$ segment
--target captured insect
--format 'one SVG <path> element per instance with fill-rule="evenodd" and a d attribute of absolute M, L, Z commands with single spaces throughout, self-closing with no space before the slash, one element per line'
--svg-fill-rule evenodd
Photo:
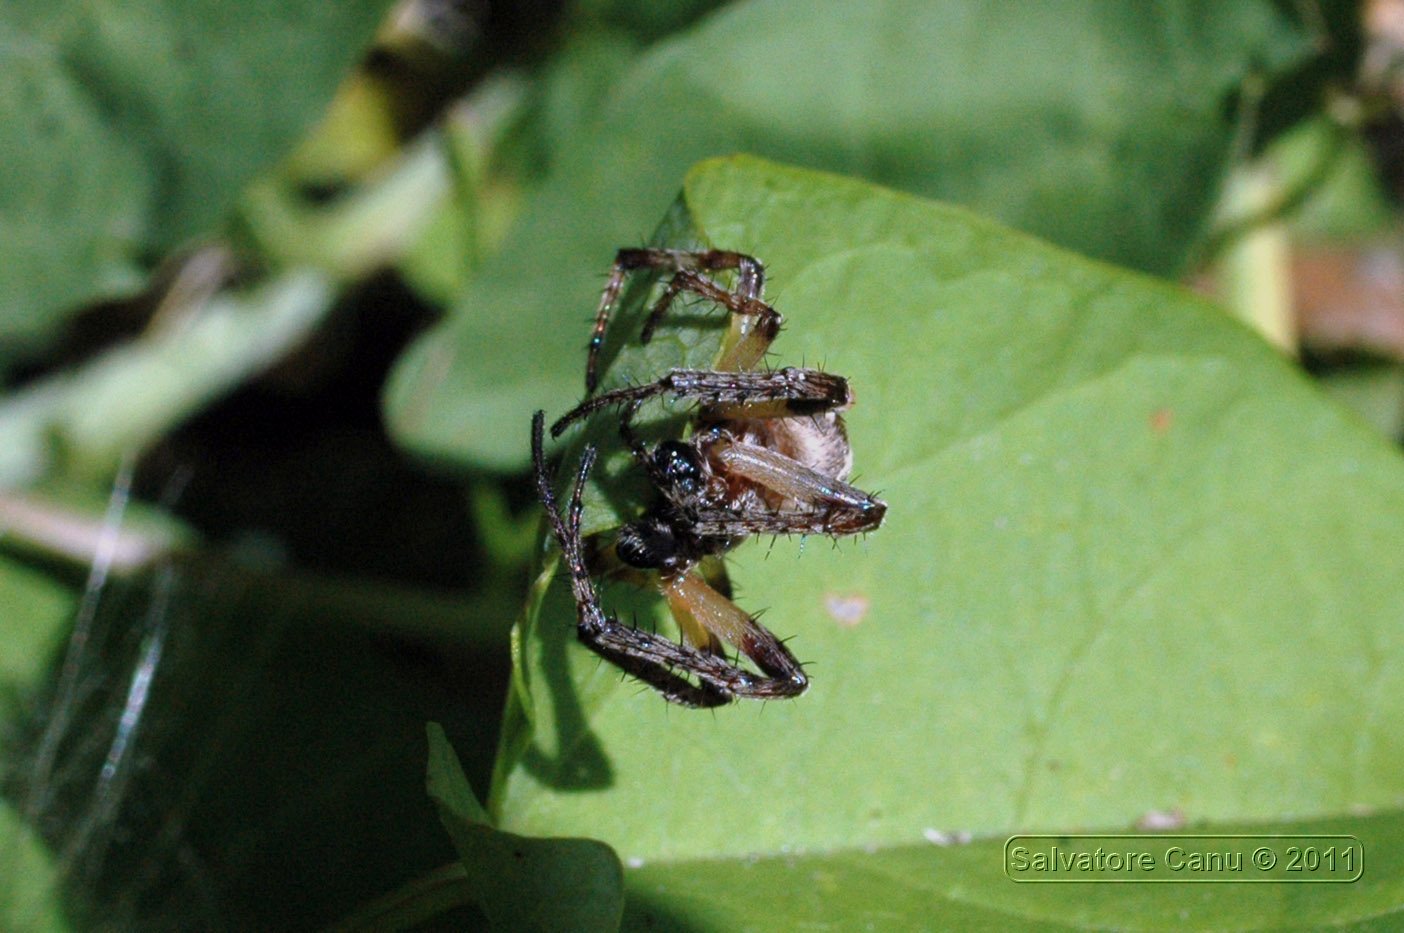
<path fill-rule="evenodd" d="M 533 419 L 532 446 L 535 482 L 567 569 L 577 609 L 578 637 L 587 647 L 681 706 L 715 707 L 737 698 L 789 698 L 804 692 L 809 681 L 788 647 L 731 600 L 719 558 L 753 534 L 847 536 L 877 529 L 885 516 L 886 503 L 848 483 L 853 457 L 841 415 L 854 401 L 846 379 L 819 370 L 787 367 L 775 370 L 759 368 L 782 323 L 782 316 L 763 299 L 764 269 L 759 261 L 741 253 L 718 250 L 688 251 L 641 248 L 619 250 L 599 304 L 586 365 L 587 399 L 552 425 L 552 437 L 602 409 L 619 410 L 619 434 L 652 488 L 654 498 L 639 517 L 620 527 L 607 547 L 588 547 L 581 534 L 582 494 L 598 452 L 587 445 L 577 466 L 571 496 L 563 511 L 556 499 L 543 453 L 544 412 Z M 639 342 L 647 344 L 672 303 L 682 293 L 691 293 L 729 312 L 730 330 L 714 370 L 672 369 L 654 381 L 591 395 L 597 383 L 598 359 L 611 312 L 630 272 L 653 269 L 670 277 L 644 322 Z M 685 639 L 682 644 L 620 622 L 602 609 L 596 576 L 622 576 L 657 587 Z M 639 408 L 654 398 L 697 405 L 687 436 L 647 445 L 632 429 Z M 753 671 L 727 659 L 724 645 L 731 644 L 756 667 Z M 725 287 L 707 273 L 734 271 L 735 287 Z"/>

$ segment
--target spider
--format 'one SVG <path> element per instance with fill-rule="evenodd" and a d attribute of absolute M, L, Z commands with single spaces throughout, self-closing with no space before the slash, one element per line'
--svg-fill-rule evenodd
<path fill-rule="evenodd" d="M 853 404 L 847 380 L 812 368 L 757 369 L 782 323 L 781 315 L 761 298 L 765 270 L 755 258 L 729 250 L 684 251 L 643 248 L 619 250 L 598 307 L 586 368 L 587 399 L 552 425 L 552 436 L 601 409 L 620 408 L 619 434 L 654 490 L 656 497 L 640 517 L 622 526 L 604 554 L 587 555 L 581 532 L 582 493 L 598 453 L 594 445 L 584 448 L 566 511 L 559 508 L 543 455 L 544 412 L 533 418 L 532 447 L 535 482 L 569 573 L 577 609 L 578 637 L 587 647 L 680 705 L 711 708 L 739 698 L 790 698 L 805 692 L 809 679 L 786 645 L 730 600 L 719 558 L 752 534 L 850 535 L 877 529 L 886 513 L 885 502 L 847 483 L 853 460 L 840 412 Z M 628 273 L 643 268 L 672 274 L 644 323 L 640 341 L 646 345 L 674 298 L 690 291 L 728 310 L 732 330 L 714 370 L 673 369 L 653 382 L 618 388 L 593 397 L 600 349 L 610 313 Z M 625 624 L 603 612 L 591 566 L 612 565 L 610 573 L 658 586 L 686 642 L 681 644 Z M 698 404 L 689 436 L 647 445 L 633 432 L 632 421 L 643 404 L 657 397 Z M 754 672 L 726 660 L 723 644 L 730 643 L 756 666 Z M 736 287 L 729 290 L 702 273 L 735 269 Z"/>

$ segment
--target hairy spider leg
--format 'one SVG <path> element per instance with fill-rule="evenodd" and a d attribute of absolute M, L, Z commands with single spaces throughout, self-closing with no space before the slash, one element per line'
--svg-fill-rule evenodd
<path fill-rule="evenodd" d="M 685 251 L 654 248 L 626 248 L 618 251 L 600 300 L 588 348 L 586 375 L 586 395 L 592 394 L 597 385 L 598 363 L 610 315 L 628 274 L 641 269 L 671 270 L 674 274 L 650 311 L 640 337 L 641 343 L 647 344 L 663 315 L 680 292 L 689 291 L 726 306 L 734 315 L 730 347 L 717 368 L 735 370 L 750 369 L 761 359 L 778 332 L 783 319 L 773 308 L 760 299 L 764 284 L 764 270 L 759 261 L 745 254 L 722 250 Z M 734 291 L 723 288 L 700 272 L 737 269 L 737 285 Z"/>
<path fill-rule="evenodd" d="M 799 695 L 807 689 L 808 680 L 800 664 L 782 642 L 747 613 L 712 587 L 696 572 L 691 571 L 662 581 L 662 589 L 672 614 L 682 630 L 705 647 L 713 638 L 733 645 L 768 676 L 753 681 L 745 692 L 732 691 L 750 698 L 786 698 Z M 712 637 L 703 642 L 700 636 L 703 631 Z"/>
<path fill-rule="evenodd" d="M 592 446 L 584 448 L 564 521 L 561 516 L 543 453 L 544 412 L 538 411 L 533 418 L 532 433 L 533 468 L 537 490 L 570 578 L 572 594 L 577 607 L 577 635 L 580 641 L 600 656 L 653 688 L 671 702 L 688 707 L 713 707 L 729 703 L 731 697 L 699 674 L 699 686 L 672 672 L 673 666 L 695 672 L 701 654 L 646 632 L 625 626 L 604 613 L 583 553 L 581 527 L 583 489 L 597 452 Z M 725 679 L 729 666 L 720 661 L 711 679 Z"/>
<path fill-rule="evenodd" d="M 668 481 L 666 476 L 662 475 L 654 458 L 650 455 L 647 447 L 633 430 L 632 421 L 646 399 L 639 398 L 628 401 L 620 417 L 619 432 L 622 440 L 630 452 L 638 466 L 643 469 L 656 489 L 665 487 Z"/>
<path fill-rule="evenodd" d="M 706 416 L 713 419 L 722 411 L 724 416 L 761 419 L 809 415 L 841 410 L 852 403 L 852 395 L 846 379 L 817 370 L 787 367 L 769 371 L 722 371 L 674 369 L 654 382 L 616 389 L 588 399 L 557 420 L 551 427 L 552 437 L 558 437 L 573 423 L 587 417 L 600 409 L 616 405 L 629 405 L 631 415 L 643 401 L 660 396 L 669 396 L 678 401 L 698 400 L 708 409 Z"/>
<path fill-rule="evenodd" d="M 640 343 L 645 345 L 651 341 L 653 332 L 678 294 L 683 291 L 691 292 L 727 308 L 732 314 L 732 331 L 724 342 L 725 349 L 715 365 L 718 370 L 739 371 L 752 369 L 760 362 L 778 334 L 784 318 L 769 304 L 757 298 L 748 298 L 727 289 L 697 273 L 685 270 L 674 275 L 651 310 L 640 335 Z"/>
<path fill-rule="evenodd" d="M 775 494 L 776 498 L 795 503 L 795 507 L 776 510 L 759 505 L 732 509 L 702 509 L 697 514 L 695 527 L 702 535 L 741 536 L 753 534 L 823 534 L 831 537 L 864 533 L 877 529 L 884 519 L 887 506 L 881 499 L 839 479 L 828 476 L 770 448 L 722 436 L 706 446 L 706 455 L 718 462 L 726 476 L 742 478 Z"/>
<path fill-rule="evenodd" d="M 614 390 L 583 402 L 551 426 L 556 437 L 573 423 L 611 404 L 626 406 L 620 420 L 620 435 L 656 487 L 665 486 L 646 447 L 632 430 L 632 420 L 645 400 L 665 394 L 680 400 L 700 400 L 721 417 L 757 419 L 792 417 L 842 409 L 852 402 L 846 379 L 819 371 L 788 368 L 774 371 L 725 373 L 676 369 L 653 383 Z M 773 510 L 758 506 L 748 510 L 703 510 L 700 528 L 706 535 L 738 536 L 755 533 L 849 535 L 875 530 L 884 519 L 887 503 L 850 484 L 819 472 L 771 448 L 727 438 L 708 445 L 708 454 L 717 460 L 725 473 L 748 480 L 798 505 L 799 509 Z"/>
<path fill-rule="evenodd" d="M 807 689 L 807 678 L 787 647 L 694 573 L 681 576 L 694 578 L 664 582 L 676 592 L 664 591 L 672 607 L 675 600 L 697 623 L 737 646 L 766 676 L 762 677 L 730 664 L 718 655 L 692 648 L 625 625 L 604 613 L 583 554 L 581 530 L 583 489 L 597 452 L 590 446 L 583 452 L 564 521 L 561 516 L 544 458 L 544 412 L 536 412 L 532 425 L 533 468 L 538 492 L 570 576 L 573 596 L 577 606 L 577 634 L 583 645 L 656 690 L 672 703 L 693 707 L 721 706 L 734 698 L 778 698 L 795 696 Z M 675 672 L 680 670 L 697 678 L 696 685 Z"/>

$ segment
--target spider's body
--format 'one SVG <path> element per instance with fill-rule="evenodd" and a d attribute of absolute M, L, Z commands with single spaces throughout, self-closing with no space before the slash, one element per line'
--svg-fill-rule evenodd
<path fill-rule="evenodd" d="M 658 444 L 650 456 L 654 474 L 663 480 L 657 490 L 659 497 L 644 515 L 620 528 L 615 541 L 616 556 L 627 566 L 674 575 L 686 572 L 707 556 L 728 550 L 740 541 L 727 536 L 707 536 L 694 533 L 695 516 L 704 508 L 715 508 L 731 496 L 724 483 L 712 474 L 702 454 L 692 445 L 678 440 Z"/>
<path fill-rule="evenodd" d="M 835 536 L 873 531 L 881 522 L 887 505 L 848 483 L 853 458 L 840 412 L 853 402 L 847 379 L 812 369 L 757 370 L 782 321 L 779 314 L 761 299 L 763 268 L 751 257 L 725 251 L 620 250 L 600 304 L 587 371 L 587 390 L 594 390 L 596 361 L 610 310 L 629 269 L 658 268 L 674 272 L 645 324 L 642 338 L 646 343 L 673 298 L 684 289 L 721 304 L 733 314 L 731 338 L 715 370 L 673 369 L 654 382 L 613 390 L 588 399 L 554 424 L 552 435 L 602 408 L 621 407 L 620 434 L 656 492 L 644 514 L 620 527 L 611 550 L 619 565 L 652 574 L 688 644 L 680 645 L 621 624 L 603 612 L 580 538 L 580 494 L 596 452 L 589 447 L 583 456 L 567 520 L 562 520 L 547 476 L 541 446 L 541 415 L 534 424 L 534 458 L 538 487 L 569 568 L 578 609 L 580 639 L 593 650 L 658 689 L 668 700 L 690 706 L 716 706 L 738 697 L 791 697 L 808 687 L 801 667 L 781 642 L 705 579 L 698 565 L 728 551 L 751 535 L 821 534 Z M 647 446 L 633 433 L 632 420 L 644 402 L 660 396 L 699 403 L 691 435 Z M 758 667 L 759 674 L 726 662 L 722 644 L 732 643 Z M 736 268 L 737 289 L 728 290 L 702 275 L 702 271 Z"/>

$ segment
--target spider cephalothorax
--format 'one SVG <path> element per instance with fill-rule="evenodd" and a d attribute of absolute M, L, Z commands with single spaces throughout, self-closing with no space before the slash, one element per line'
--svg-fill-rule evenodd
<path fill-rule="evenodd" d="M 758 369 L 782 319 L 761 297 L 764 273 L 759 261 L 734 251 L 620 250 L 601 299 L 587 366 L 587 393 L 595 387 L 597 359 L 612 307 L 629 270 L 649 268 L 673 273 L 646 320 L 641 338 L 645 344 L 675 296 L 686 290 L 723 306 L 731 313 L 732 331 L 714 370 L 673 369 L 650 383 L 612 390 L 587 399 L 552 425 L 553 437 L 596 411 L 618 407 L 620 435 L 656 493 L 642 515 L 619 528 L 608 554 L 630 573 L 648 572 L 667 601 L 688 644 L 679 644 L 622 624 L 603 612 L 580 532 L 581 492 L 596 455 L 593 446 L 584 451 L 567 515 L 560 515 L 542 453 L 542 413 L 533 423 L 533 459 L 538 489 L 571 574 L 581 640 L 591 649 L 684 706 L 716 706 L 738 697 L 764 698 L 793 697 L 807 689 L 807 677 L 787 648 L 703 576 L 698 565 L 725 553 L 751 535 L 849 535 L 877 529 L 885 515 L 886 503 L 847 483 L 853 460 L 840 412 L 853 403 L 847 380 L 815 369 Z M 642 404 L 656 397 L 696 403 L 698 409 L 689 436 L 648 446 L 635 435 L 631 424 Z M 722 647 L 729 642 L 756 665 L 755 672 L 726 661 Z M 736 288 L 729 290 L 701 273 L 735 268 Z"/>

